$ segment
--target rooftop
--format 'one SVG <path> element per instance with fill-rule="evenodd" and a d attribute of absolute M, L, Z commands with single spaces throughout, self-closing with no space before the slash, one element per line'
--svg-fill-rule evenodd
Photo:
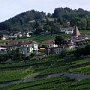
<path fill-rule="evenodd" d="M 81 35 L 80 32 L 81 31 L 79 31 L 77 26 L 74 26 L 73 33 L 72 35 L 77 37 Z"/>

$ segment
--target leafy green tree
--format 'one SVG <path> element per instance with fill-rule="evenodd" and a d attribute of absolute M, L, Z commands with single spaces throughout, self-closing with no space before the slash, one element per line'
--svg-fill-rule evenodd
<path fill-rule="evenodd" d="M 62 36 L 56 36 L 55 39 L 55 44 L 59 46 L 59 47 L 63 47 L 63 46 L 65 43 L 65 38 Z"/>
<path fill-rule="evenodd" d="M 76 53 L 75 51 L 75 55 L 79 57 L 83 55 L 84 56 L 90 55 L 90 45 L 89 44 L 87 45 L 86 46 L 81 48 L 77 48 Z"/>
<path fill-rule="evenodd" d="M 87 25 L 86 29 L 89 30 L 90 30 L 90 17 L 88 18 L 87 19 Z"/>
<path fill-rule="evenodd" d="M 85 18 L 81 18 L 79 22 L 78 20 L 78 23 L 79 29 L 86 30 L 87 24 L 87 20 Z"/>

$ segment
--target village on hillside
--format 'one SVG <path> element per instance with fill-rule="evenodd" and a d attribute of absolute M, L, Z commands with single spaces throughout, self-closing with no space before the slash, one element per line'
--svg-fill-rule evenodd
<path fill-rule="evenodd" d="M 0 0 L 0 90 L 90 90 L 90 0 Z"/>
<path fill-rule="evenodd" d="M 24 56 L 28 56 L 32 53 L 35 53 L 40 54 L 38 53 L 53 54 L 59 54 L 62 50 L 55 42 L 55 40 L 48 40 L 41 43 L 42 44 L 35 42 L 37 41 L 16 41 L 6 42 L 0 43 L 0 54 L 5 54 L 9 52 L 10 51 L 18 49 L 20 53 L 26 55 Z M 64 44 L 63 43 L 63 48 L 74 49 L 80 47 L 84 47 L 87 43 L 88 41 L 89 43 L 90 37 L 90 36 L 86 35 L 82 35 L 78 29 L 78 28 L 79 27 L 75 26 L 71 28 L 66 30 L 62 30 L 60 31 L 66 33 L 64 34 L 69 34 L 70 36 L 70 38 L 66 40 Z M 7 39 L 8 37 L 11 38 L 15 38 L 19 37 L 17 38 L 23 37 L 30 38 L 32 34 L 32 32 L 27 32 L 29 33 L 24 34 L 26 33 L 23 34 L 19 33 L 12 36 L 4 36 L 4 35 L 0 38 L 3 40 Z"/>

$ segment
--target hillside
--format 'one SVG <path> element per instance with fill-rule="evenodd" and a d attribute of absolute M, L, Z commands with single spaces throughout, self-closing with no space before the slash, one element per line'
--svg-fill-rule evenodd
<path fill-rule="evenodd" d="M 1 75 L 0 82 L 0 90 L 33 90 L 56 90 L 60 89 L 61 90 L 89 90 L 90 88 L 90 79 L 88 79 L 86 78 L 90 78 L 90 61 L 88 57 L 86 58 L 78 58 L 77 60 L 69 59 L 67 60 L 60 58 L 60 55 L 51 55 L 41 60 L 35 59 L 30 60 L 25 63 L 23 62 L 8 64 L 0 64 L 0 77 Z M 8 74 L 5 74 L 6 73 Z"/>
<path fill-rule="evenodd" d="M 35 22 L 35 20 L 40 20 L 44 19 L 46 15 L 45 14 L 44 12 L 40 12 L 32 10 L 30 11 L 24 12 L 12 18 L 11 18 L 8 20 L 4 22 L 0 23 L 0 31 L 4 31 L 2 30 L 13 33 L 15 30 L 15 32 L 22 31 L 28 31 L 33 29 Z M 33 23 L 34 23 L 34 24 L 33 25 Z"/>
<path fill-rule="evenodd" d="M 41 32 L 50 31 L 51 33 L 55 33 L 61 29 L 59 28 L 63 28 L 76 25 L 80 28 L 78 29 L 85 30 L 90 30 L 90 12 L 82 9 L 80 7 L 77 11 L 76 9 L 74 10 L 71 9 L 66 7 L 67 8 L 57 8 L 53 11 L 55 12 L 51 14 L 52 13 L 48 13 L 47 16 L 44 12 L 40 12 L 33 10 L 25 12 L 22 13 L 4 22 L 0 23 L 0 33 L 5 33 L 3 34 L 8 33 L 22 32 L 29 31 L 36 31 L 35 35 L 36 34 L 40 34 Z"/>

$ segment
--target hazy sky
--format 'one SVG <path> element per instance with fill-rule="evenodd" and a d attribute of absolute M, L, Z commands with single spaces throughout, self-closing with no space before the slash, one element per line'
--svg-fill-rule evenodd
<path fill-rule="evenodd" d="M 90 0 L 0 0 L 0 22 L 8 19 L 22 12 L 23 12 L 34 9 L 39 11 L 43 11 L 48 13 L 49 12 L 53 13 L 54 9 L 58 7 L 69 7 L 73 9 L 82 8 L 86 10 L 89 10 L 90 12 Z"/>

